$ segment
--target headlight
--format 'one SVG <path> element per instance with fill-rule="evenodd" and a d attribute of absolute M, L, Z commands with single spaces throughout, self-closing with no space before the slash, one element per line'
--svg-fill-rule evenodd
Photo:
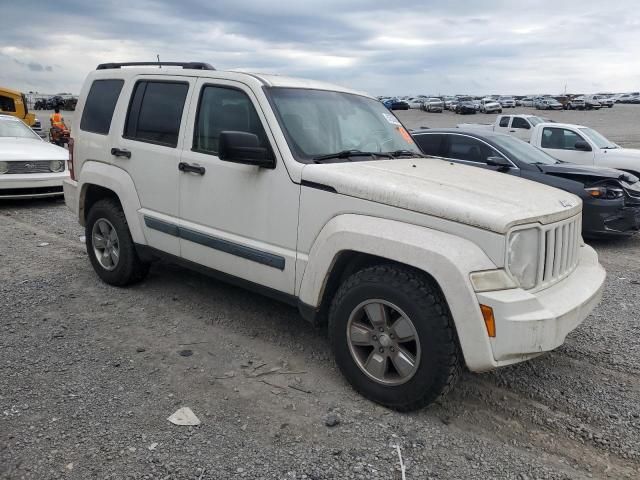
<path fill-rule="evenodd" d="M 64 162 L 60 160 L 53 160 L 49 162 L 49 168 L 51 172 L 56 172 L 54 173 L 60 172 L 64 170 Z"/>
<path fill-rule="evenodd" d="M 611 200 L 620 198 L 624 195 L 623 189 L 619 187 L 605 186 L 601 186 L 597 187 L 584 188 L 593 198 L 607 199 Z"/>
<path fill-rule="evenodd" d="M 8 163 L 4 161 L 0 161 L 0 174 L 4 174 L 8 172 L 9 168 Z"/>
<path fill-rule="evenodd" d="M 523 289 L 530 289 L 536 286 L 538 276 L 539 260 L 539 250 L 540 234 L 538 229 L 534 228 L 521 230 L 511 233 L 508 243 L 508 253 L 507 257 L 508 269 L 511 274 Z"/>

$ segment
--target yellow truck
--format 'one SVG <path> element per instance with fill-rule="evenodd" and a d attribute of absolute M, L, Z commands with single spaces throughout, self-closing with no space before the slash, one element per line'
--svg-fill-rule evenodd
<path fill-rule="evenodd" d="M 12 115 L 20 119 L 42 137 L 43 135 L 42 128 L 40 122 L 36 117 L 35 114 L 28 111 L 28 106 L 26 96 L 22 93 L 18 91 L 3 87 L 0 87 L 0 114 Z"/>

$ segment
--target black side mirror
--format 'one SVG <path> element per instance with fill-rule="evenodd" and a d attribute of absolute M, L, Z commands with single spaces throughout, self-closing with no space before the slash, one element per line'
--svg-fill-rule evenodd
<path fill-rule="evenodd" d="M 512 168 L 512 164 L 504 158 L 499 156 L 491 156 L 486 159 L 486 165 L 493 167 L 498 167 L 498 171 L 506 171 Z"/>
<path fill-rule="evenodd" d="M 580 140 L 582 141 L 577 141 L 574 146 L 574 147 L 576 150 L 585 151 L 592 151 L 592 149 L 590 145 L 585 141 Z"/>
<path fill-rule="evenodd" d="M 219 138 L 218 155 L 219 159 L 231 162 L 257 166 L 265 168 L 275 168 L 275 159 L 272 152 L 269 148 L 260 146 L 260 142 L 258 136 L 252 133 L 236 131 L 222 131 Z"/>

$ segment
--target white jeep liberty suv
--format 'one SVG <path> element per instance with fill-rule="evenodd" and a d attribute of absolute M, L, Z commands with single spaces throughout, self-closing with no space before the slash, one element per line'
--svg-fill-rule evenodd
<path fill-rule="evenodd" d="M 568 333 L 581 323 L 599 301 L 605 275 L 594 250 L 581 241 L 581 200 L 565 192 L 503 174 L 424 157 L 398 119 L 373 97 L 321 82 L 269 75 L 219 71 L 203 63 L 126 64 L 102 64 L 87 77 L 77 105 L 69 163 L 71 178 L 64 185 L 66 203 L 86 228 L 87 251 L 95 271 L 107 284 L 123 286 L 143 279 L 153 259 L 167 257 L 298 306 L 303 317 L 319 324 L 326 321 L 337 364 L 350 383 L 366 397 L 394 409 L 409 410 L 428 405 L 451 387 L 463 364 L 475 373 L 529 359 L 560 346 Z"/>

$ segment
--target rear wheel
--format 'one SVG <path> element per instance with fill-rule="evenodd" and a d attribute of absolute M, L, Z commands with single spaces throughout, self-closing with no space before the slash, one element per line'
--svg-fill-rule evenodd
<path fill-rule="evenodd" d="M 338 367 L 354 388 L 366 397 L 385 406 L 403 411 L 419 409 L 435 401 L 454 385 L 460 370 L 460 355 L 453 323 L 446 303 L 440 291 L 423 274 L 402 266 L 379 265 L 356 272 L 342 284 L 333 300 L 329 316 L 329 332 L 331 344 Z"/>
<path fill-rule="evenodd" d="M 88 215 L 85 229 L 86 247 L 92 266 L 100 278 L 107 283 L 116 286 L 124 286 L 140 281 L 148 274 L 149 264 L 140 260 L 135 249 L 124 213 L 120 205 L 112 199 L 104 199 L 96 202 L 91 208 Z"/>

